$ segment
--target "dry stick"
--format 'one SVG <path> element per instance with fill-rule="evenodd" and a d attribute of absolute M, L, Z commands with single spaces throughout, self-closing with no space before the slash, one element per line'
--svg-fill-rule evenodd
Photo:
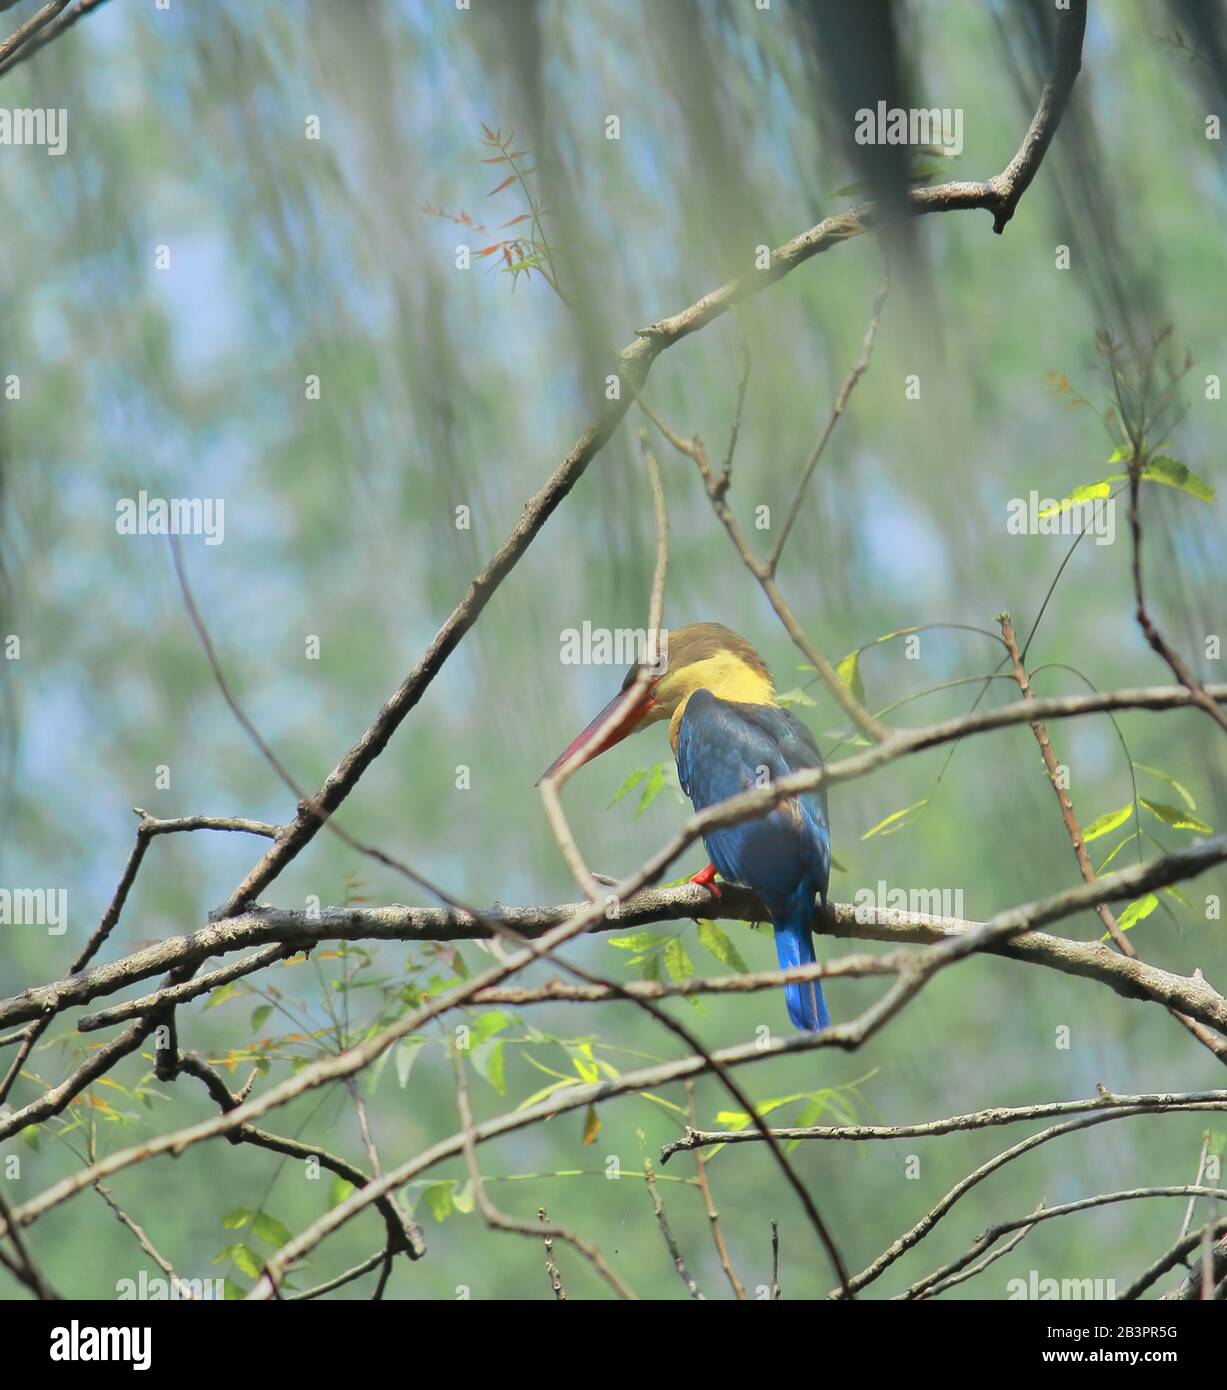
<path fill-rule="evenodd" d="M 345 1083 L 354 1102 L 359 1122 L 360 1131 L 374 1177 L 381 1176 L 382 1168 L 370 1127 L 366 1104 L 362 1097 L 355 1078 L 349 1077 Z M 382 1301 L 391 1274 L 394 1257 L 403 1242 L 398 1241 L 390 1233 L 382 1257 L 382 1266 L 379 1278 L 371 1296 L 371 1301 Z M 245 1089 L 249 1091 L 254 1083 L 256 1073 L 253 1071 Z"/>
<path fill-rule="evenodd" d="M 0 1263 L 21 1283 L 31 1290 L 40 1301 L 57 1301 L 59 1296 L 41 1274 L 34 1263 L 21 1233 L 20 1222 L 15 1219 L 2 1191 L 0 1191 L 0 1221 L 4 1222 L 0 1238 L 6 1234 L 13 1247 L 15 1257 L 9 1257 L 0 1247 Z"/>
<path fill-rule="evenodd" d="M 1089 1114 L 1038 1132 L 999 1153 L 962 1179 L 908 1231 L 895 1240 L 886 1250 L 850 1281 L 853 1288 L 859 1290 L 875 1280 L 900 1257 L 924 1238 L 965 1193 L 1006 1164 L 1055 1138 L 1105 1123 L 1142 1114 L 1174 1112 L 1134 1107 L 1123 1107 L 1103 1113 Z M 1038 1215 L 992 1229 L 999 1235 L 1031 1220 L 1042 1220 L 1061 1213 L 1064 1209 L 1053 1207 Z M 1179 1108 L 1183 1111 L 1227 1111 L 1227 1102 L 1203 1102 Z M 968 1256 L 969 1261 L 981 1252 L 978 1244 Z M 837 1288 L 828 1295 L 832 1298 L 842 1297 L 842 1291 Z M 1170 1189 L 1187 1195 L 1192 1188 Z"/>
<path fill-rule="evenodd" d="M 1189 1195 L 1214 1195 L 1227 1196 L 1227 1192 L 1212 1188 L 1199 1188 L 1183 1186 L 1150 1187 L 1101 1194 L 1051 1207 L 1044 1207 L 1023 1217 L 995 1224 L 980 1235 L 969 1250 L 937 1271 L 938 1275 L 943 1277 L 963 1269 L 987 1247 L 1004 1235 L 1024 1227 L 1030 1229 L 1043 1221 L 1121 1202 L 1161 1197 L 1179 1197 Z M 1123 1298 L 1134 1296 L 1127 1293 L 1118 1297 Z"/>
<path fill-rule="evenodd" d="M 1209 1152 L 1210 1133 L 1208 1129 L 1203 1136 L 1199 1157 L 1195 1182 L 1200 1184 L 1204 1173 L 1206 1160 Z M 1186 1209 L 1180 1233 L 1181 1239 L 1187 1234 L 1193 1219 L 1196 1202 L 1196 1198 L 1191 1198 Z"/>
<path fill-rule="evenodd" d="M 6 40 L 0 43 L 0 72 L 3 72 L 6 61 L 12 57 L 31 39 L 48 24 L 57 17 L 67 4 L 69 0 L 51 0 L 46 5 L 25 22 Z"/>
<path fill-rule="evenodd" d="M 513 1217 L 501 1211 L 488 1194 L 476 1155 L 473 1118 L 463 1060 L 454 1048 L 451 1053 L 456 1086 L 456 1100 L 462 1128 L 464 1157 L 473 1186 L 477 1204 L 487 1225 L 492 1229 L 538 1238 L 561 1239 L 583 1255 L 620 1298 L 633 1301 L 636 1296 L 608 1265 L 598 1248 L 568 1228 L 554 1223 L 545 1223 L 539 1209 L 537 1223 Z"/>
<path fill-rule="evenodd" d="M 693 1299 L 705 1302 L 705 1296 L 700 1290 L 696 1282 L 689 1272 L 679 1246 L 670 1226 L 657 1185 L 654 1171 L 650 1158 L 645 1152 L 643 1159 L 646 1184 L 652 1203 L 655 1216 L 675 1268 L 679 1276 Z"/>
<path fill-rule="evenodd" d="M 1030 726 L 1038 744 L 1084 881 L 1091 882 L 1095 876 L 1068 791 L 1063 784 L 1058 763 L 1043 720 L 1035 719 Z M 1024 701 L 1033 701 L 1034 697 L 1009 615 L 1003 612 L 998 619 L 1014 670 L 1014 674 Z M 1100 904 L 1096 910 L 1106 929 L 1121 951 L 1130 956 L 1137 954 L 1120 928 L 1114 915 L 1106 904 Z"/>
<path fill-rule="evenodd" d="M 1132 1288 L 1146 1287 L 1167 1270 L 1185 1259 L 1192 1249 L 1206 1244 L 1227 1229 L 1227 1216 L 1207 1223 L 1198 1231 L 1187 1237 L 1163 1257 Z M 1205 1298 L 1206 1271 L 1204 1260 L 1198 1260 L 1181 1284 L 1162 1295 L 1162 1301 L 1193 1301 Z M 1221 1300 L 1225 1297 L 1223 1286 L 1227 1279 L 1227 1236 L 1212 1246 L 1210 1274 L 1219 1281 L 1212 1294 L 1212 1299 Z"/>
<path fill-rule="evenodd" d="M 747 1112 L 767 1143 L 771 1156 L 800 1202 L 841 1283 L 846 1288 L 847 1274 L 845 1264 L 811 1195 L 794 1170 L 782 1148 L 770 1136 L 768 1126 L 745 1091 L 707 1049 L 693 1031 L 642 996 L 630 993 L 620 982 L 600 981 L 622 998 L 634 1002 L 703 1059 L 742 1110 Z M 542 798 L 551 830 L 578 881 L 595 903 L 600 890 L 578 847 L 561 806 L 559 790 L 586 755 L 606 737 L 607 727 L 618 718 L 616 710 L 581 746 L 571 760 L 541 780 Z M 642 435 L 640 441 L 649 479 L 657 534 L 657 553 L 649 603 L 648 632 L 659 632 L 662 621 L 665 582 L 668 562 L 668 526 L 664 492 L 655 458 Z M 645 664 L 639 669 L 626 697 L 633 702 L 647 688 L 652 674 Z M 568 964 L 566 969 L 594 984 L 598 982 L 591 974 Z"/>
<path fill-rule="evenodd" d="M 1139 1111 L 1158 1112 L 1213 1103 L 1227 1107 L 1227 1090 L 1207 1090 L 1183 1093 L 1156 1093 L 1118 1096 L 1101 1087 L 1098 1096 L 1092 1099 L 1044 1103 L 1009 1108 L 997 1107 L 920 1123 L 899 1125 L 861 1125 L 778 1128 L 771 1131 L 779 1141 L 812 1140 L 857 1142 L 939 1137 L 954 1133 L 1024 1122 L 1128 1107 Z M 678 1151 L 755 1141 L 761 1137 L 753 1130 L 705 1131 L 689 1128 L 684 1136 L 663 1146 L 661 1158 L 663 1164 Z"/>
<path fill-rule="evenodd" d="M 1009 1239 L 989 1252 L 986 1256 L 956 1273 L 944 1276 L 944 1267 L 916 1283 L 903 1293 L 895 1296 L 896 1301 L 916 1301 L 935 1297 L 952 1287 L 976 1277 L 994 1263 L 1008 1254 L 1034 1229 L 1035 1222 L 1017 1230 Z M 1042 1202 L 1035 1212 L 1045 1210 Z"/>
<path fill-rule="evenodd" d="M 1123 1293 L 1116 1295 L 1118 1302 L 1130 1302 L 1139 1297 L 1172 1268 L 1185 1260 L 1202 1242 L 1202 1237 L 1209 1232 L 1211 1238 L 1227 1232 L 1227 1215 L 1218 1220 L 1214 1220 L 1180 1240 L 1145 1269 Z M 1178 1289 L 1163 1297 L 1190 1298 L 1201 1298 L 1202 1272 L 1198 1265 Z"/>
<path fill-rule="evenodd" d="M 285 1301 L 308 1301 L 319 1297 L 357 1279 L 377 1266 L 386 1263 L 386 1250 L 380 1250 L 358 1265 L 319 1285 L 299 1293 L 284 1294 Z"/>
<path fill-rule="evenodd" d="M 1195 703 L 1215 720 L 1226 731 L 1227 718 L 1200 680 L 1195 676 L 1177 652 L 1168 644 L 1149 613 L 1144 596 L 1141 556 L 1142 536 L 1140 517 L 1140 485 L 1143 462 L 1139 442 L 1135 441 L 1129 467 L 1130 521 L 1132 540 L 1132 567 L 1136 619 L 1151 647 L 1169 667 L 1176 678 L 1192 695 Z"/>
<path fill-rule="evenodd" d="M 591 901 L 596 902 L 601 896 L 600 886 L 592 874 L 576 843 L 561 806 L 560 794 L 568 779 L 601 745 L 622 718 L 622 709 L 615 709 L 593 730 L 568 761 L 541 779 L 540 788 L 544 811 L 552 833 L 573 876 Z M 655 525 L 656 549 L 653 576 L 649 598 L 647 635 L 650 644 L 662 630 L 664 593 L 669 557 L 667 509 L 658 464 L 644 436 L 640 434 L 639 441 L 647 475 Z M 653 672 L 646 656 L 651 655 L 659 660 L 658 650 L 645 655 L 625 693 L 626 704 L 631 705 L 645 695 L 653 679 Z"/>
<path fill-rule="evenodd" d="M 321 824 L 316 805 L 331 815 L 384 747 L 541 529 L 607 441 L 660 353 L 767 288 L 803 263 L 873 226 L 874 204 L 866 204 L 826 219 L 774 251 L 768 268 L 733 279 L 679 313 L 641 330 L 632 344 L 618 355 L 619 377 L 627 390 L 606 404 L 597 421 L 579 439 L 556 472 L 526 506 L 519 521 L 467 591 L 411 673 L 382 708 L 374 722 L 336 766 L 311 804 L 299 805 L 294 820 L 230 895 L 224 910 L 227 916 L 253 900 L 316 835 Z M 1086 15 L 1086 0 L 1076 0 L 1058 16 L 1053 65 L 1035 113 L 1016 155 L 1001 173 L 983 182 L 954 182 L 914 191 L 907 204 L 908 216 L 980 208 L 994 213 L 994 232 L 1002 232 L 1039 167 L 1062 116 L 1080 66 Z M 144 1019 L 98 1053 L 57 1087 L 0 1125 L 0 1137 L 62 1110 L 83 1088 L 141 1045 L 155 1025 Z M 95 6 L 90 0 L 82 0 L 54 25 L 54 35 Z M 9 64 L 27 55 L 35 45 L 30 45 Z"/>
<path fill-rule="evenodd" d="M 47 44 L 53 41 L 83 17 L 107 1 L 105 0 L 78 0 L 66 13 L 62 13 L 68 0 L 55 0 L 35 15 L 23 28 L 29 30 L 36 25 L 36 32 L 27 34 L 14 52 L 10 47 L 23 31 L 18 31 L 0 50 L 0 75 L 27 59 Z"/>
<path fill-rule="evenodd" d="M 273 1134 L 246 1124 L 226 1134 L 231 1143 L 245 1143 L 300 1160 L 315 1159 L 319 1164 L 359 1189 L 371 1181 L 367 1174 L 349 1162 L 315 1145 Z M 376 1204 L 387 1230 L 387 1248 L 406 1251 L 414 1260 L 425 1254 L 425 1241 L 420 1226 L 401 1209 L 393 1196 L 381 1196 Z M 242 1100 L 232 1094 L 217 1071 L 199 1058 L 184 1054 L 179 1060 L 179 1069 L 201 1080 L 224 1115 L 230 1114 L 242 1104 Z"/>
<path fill-rule="evenodd" d="M 78 975 L 106 941 L 117 924 L 150 842 L 160 835 L 205 829 L 243 832 L 275 838 L 278 827 L 262 822 L 239 818 L 204 816 L 200 815 L 175 819 L 157 819 L 141 808 L 133 808 L 139 819 L 134 845 L 114 894 L 97 927 L 69 968 L 69 975 Z M 0 1086 L 0 1105 L 6 1099 L 26 1060 L 52 1020 L 53 1014 L 45 1014 L 32 1022 Z"/>
<path fill-rule="evenodd" d="M 294 945 L 273 944 L 245 957 L 176 985 L 169 986 L 93 1015 L 82 1016 L 77 1022 L 78 1032 L 90 1032 L 135 1017 L 147 1014 L 158 1008 L 183 1002 L 210 992 L 220 986 L 302 953 L 305 948 Z"/>
<path fill-rule="evenodd" d="M 1091 882 L 1095 876 L 1070 796 L 1062 780 L 1057 760 L 1044 721 L 1036 719 L 1030 725 L 1038 744 L 1084 881 Z M 1002 633 L 1024 701 L 1034 701 L 1034 696 L 1009 615 L 1003 612 L 999 619 Z M 1227 1062 L 1227 1041 L 1173 1008 L 1171 1013 L 1191 1034 L 1222 1061 Z M 1137 953 L 1119 925 L 1115 916 L 1106 904 L 1101 904 L 1095 909 L 1113 941 L 1126 956 L 1135 957 Z"/>
<path fill-rule="evenodd" d="M 737 1300 L 745 1301 L 745 1292 L 734 1270 L 724 1239 L 706 1170 L 706 1158 L 701 1152 L 696 1151 L 696 1180 L 701 1193 L 713 1240 L 721 1265 Z M 696 1111 L 693 1082 L 686 1080 L 686 1089 L 689 1115 L 693 1123 Z M 842 1276 L 842 1285 L 846 1290 L 847 1284 L 846 1276 Z"/>
<path fill-rule="evenodd" d="M 170 1282 L 172 1290 L 172 1296 L 181 1298 L 194 1299 L 195 1295 L 188 1286 L 184 1285 L 169 1262 L 158 1251 L 143 1229 L 124 1212 L 107 1188 L 98 1182 L 94 1189 L 111 1209 L 118 1221 L 131 1232 L 142 1249 L 162 1271 Z"/>
<path fill-rule="evenodd" d="M 741 346 L 743 357 L 742 373 L 739 380 L 736 403 L 727 447 L 718 485 L 721 495 L 729 488 L 735 452 L 739 436 L 752 362 L 744 329 L 739 318 L 738 323 L 741 330 Z"/>
<path fill-rule="evenodd" d="M 538 1218 L 545 1230 L 543 1236 L 546 1270 L 556 1301 L 566 1301 L 567 1297 L 562 1281 L 560 1270 L 553 1254 L 553 1239 L 550 1233 L 548 1213 L 545 1207 L 539 1207 Z"/>
<path fill-rule="evenodd" d="M 853 390 L 868 368 L 879 326 L 882 308 L 889 290 L 888 281 L 878 291 L 872 305 L 869 322 L 862 344 L 860 355 L 849 371 L 840 387 L 825 427 L 798 481 L 793 499 L 778 538 L 765 563 L 766 572 L 774 577 L 789 534 L 802 506 L 806 490 L 836 425 L 843 413 Z"/>
<path fill-rule="evenodd" d="M 771 1284 L 771 1299 L 777 1301 L 780 1297 L 779 1264 L 779 1256 L 780 1252 L 778 1226 L 777 1221 L 773 1220 L 770 1222 L 771 1232 L 772 1265 Z"/>

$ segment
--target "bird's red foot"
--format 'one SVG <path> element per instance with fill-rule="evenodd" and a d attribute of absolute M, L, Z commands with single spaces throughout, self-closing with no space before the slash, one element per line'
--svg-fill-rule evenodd
<path fill-rule="evenodd" d="M 721 895 L 721 889 L 714 881 L 717 871 L 714 865 L 709 864 L 708 866 L 690 878 L 689 882 L 706 887 L 715 898 L 719 899 Z"/>

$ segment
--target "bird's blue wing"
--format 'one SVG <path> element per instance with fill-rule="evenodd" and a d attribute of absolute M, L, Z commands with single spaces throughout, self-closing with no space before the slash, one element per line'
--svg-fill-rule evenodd
<path fill-rule="evenodd" d="M 821 766 L 821 758 L 811 732 L 788 711 L 779 707 L 725 701 L 702 689 L 688 699 L 679 728 L 677 762 L 680 782 L 697 811 L 792 772 Z M 753 887 L 772 908 L 807 892 L 826 894 L 830 863 L 830 843 L 825 794 L 820 791 L 798 796 L 758 820 L 712 831 L 704 839 L 713 864 L 724 878 Z"/>

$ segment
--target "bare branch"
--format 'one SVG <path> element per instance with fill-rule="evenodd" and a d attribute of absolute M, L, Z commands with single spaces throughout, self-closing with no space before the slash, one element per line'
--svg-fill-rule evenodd
<path fill-rule="evenodd" d="M 1079 1101 L 1053 1102 L 1008 1108 L 997 1107 L 910 1125 L 862 1125 L 773 1128 L 772 1133 L 780 1141 L 818 1140 L 855 1142 L 937 1137 L 957 1132 L 1127 1107 L 1153 1112 L 1210 1105 L 1227 1107 L 1227 1089 L 1182 1093 L 1158 1093 L 1126 1096 L 1116 1095 L 1101 1087 L 1098 1097 Z M 664 1163 L 676 1152 L 712 1146 L 757 1141 L 762 1137 L 754 1130 L 712 1131 L 688 1129 L 686 1135 L 663 1146 L 661 1158 Z"/>

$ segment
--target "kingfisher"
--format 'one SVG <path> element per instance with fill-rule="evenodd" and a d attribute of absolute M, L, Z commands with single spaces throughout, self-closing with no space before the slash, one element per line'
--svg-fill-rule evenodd
<path fill-rule="evenodd" d="M 644 667 L 631 666 L 618 694 L 546 770 L 542 780 L 566 764 L 574 770 L 638 730 L 667 720 L 681 786 L 697 813 L 745 790 L 760 787 L 790 773 L 823 767 L 812 732 L 778 701 L 771 672 L 750 643 L 719 623 L 697 623 L 670 631 L 644 685 L 640 678 Z M 821 788 L 789 799 L 759 818 L 712 830 L 703 836 L 710 864 L 690 879 L 720 896 L 714 877 L 753 889 L 770 912 L 780 968 L 815 963 L 812 932 L 816 917 L 815 898 L 826 904 L 831 857 L 826 792 Z M 820 1030 L 830 1025 L 820 981 L 785 985 L 788 1016 L 797 1029 Z M 584 743 L 610 720 L 605 737 L 577 758 Z"/>

